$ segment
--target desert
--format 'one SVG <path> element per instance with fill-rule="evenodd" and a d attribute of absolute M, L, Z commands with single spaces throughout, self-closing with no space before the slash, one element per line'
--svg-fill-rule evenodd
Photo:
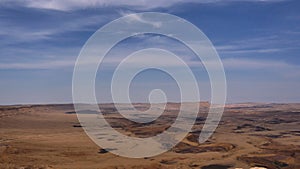
<path fill-rule="evenodd" d="M 0 168 L 22 168 L 26 169 L 47 168 L 141 168 L 149 169 L 156 168 L 189 168 L 212 169 L 224 169 L 241 168 L 246 169 L 257 167 L 272 169 L 300 169 L 300 145 L 299 141 L 300 133 L 299 128 L 300 104 L 292 103 L 288 104 L 270 103 L 252 103 L 230 104 L 226 105 L 224 113 L 217 129 L 207 142 L 202 144 L 198 143 L 199 134 L 206 118 L 209 104 L 204 102 L 200 104 L 198 116 L 191 132 L 182 141 L 169 151 L 158 156 L 141 158 L 125 158 L 110 153 L 108 148 L 98 146 L 87 136 L 78 120 L 72 104 L 28 105 L 0 106 Z M 158 134 L 171 125 L 181 104 L 177 103 L 168 103 L 163 115 L 151 123 L 141 124 L 126 119 L 117 112 L 113 104 L 102 104 L 98 106 L 111 126 L 121 133 L 134 137 L 144 138 Z M 144 110 L 150 107 L 148 103 L 133 104 L 137 109 Z"/>

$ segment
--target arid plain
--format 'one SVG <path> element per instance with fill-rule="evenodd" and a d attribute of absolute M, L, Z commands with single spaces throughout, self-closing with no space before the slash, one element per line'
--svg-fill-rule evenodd
<path fill-rule="evenodd" d="M 92 168 L 145 168 L 149 169 L 158 168 L 185 168 L 218 169 L 240 168 L 247 169 L 251 167 L 264 167 L 270 169 L 300 169 L 300 104 L 272 104 L 254 103 L 232 104 L 227 105 L 219 126 L 211 138 L 203 144 L 198 144 L 198 138 L 207 115 L 209 103 L 201 103 L 199 114 L 193 129 L 184 140 L 171 150 L 158 156 L 139 159 L 131 159 L 118 156 L 110 153 L 95 144 L 84 132 L 78 120 L 72 104 L 58 105 L 34 105 L 0 106 L 0 168 L 21 168 L 25 169 L 38 168 Z M 139 124 L 123 118 L 117 112 L 113 104 L 104 104 L 100 106 L 102 111 L 105 115 L 106 120 L 116 129 L 122 133 L 136 137 L 149 137 L 161 132 L 170 126 L 176 117 L 180 104 L 176 103 L 168 103 L 165 111 L 160 118 L 149 124 Z M 134 104 L 137 109 L 145 110 L 150 106 L 146 104 Z"/>

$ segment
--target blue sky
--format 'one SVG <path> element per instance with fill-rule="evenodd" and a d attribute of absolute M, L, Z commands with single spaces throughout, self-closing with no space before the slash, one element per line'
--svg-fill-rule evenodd
<path fill-rule="evenodd" d="M 228 102 L 300 102 L 300 55 L 300 2 L 296 0 L 229 0 L 225 1 L 219 0 L 210 0 L 198 1 L 194 0 L 154 1 L 122 1 L 122 3 L 116 1 L 96 0 L 88 1 L 78 0 L 72 1 L 54 0 L 50 1 L 42 0 L 33 0 L 11 1 L 1 0 L 0 5 L 0 94 L 0 104 L 39 103 L 68 103 L 72 101 L 72 73 L 76 59 L 82 47 L 86 41 L 97 29 L 113 20 L 130 13 L 150 11 L 170 13 L 183 18 L 197 26 L 205 33 L 215 46 L 224 65 L 228 86 Z M 119 44 L 108 56 L 107 62 L 102 63 L 109 65 L 109 59 L 127 54 L 138 49 L 155 46 L 172 50 L 188 60 L 192 58 L 190 53 L 172 39 L 156 35 L 146 35 L 142 37 L 134 37 Z M 152 70 L 139 75 L 134 81 L 131 88 L 133 101 L 145 101 L 151 88 L 163 88 L 171 101 L 178 99 L 177 87 L 169 76 Z M 98 73 L 96 84 L 99 102 L 109 102 L 106 92 L 110 89 L 108 83 L 112 70 L 108 67 Z M 203 69 L 193 68 L 200 86 L 201 98 L 207 101 L 210 97 L 208 80 Z"/>

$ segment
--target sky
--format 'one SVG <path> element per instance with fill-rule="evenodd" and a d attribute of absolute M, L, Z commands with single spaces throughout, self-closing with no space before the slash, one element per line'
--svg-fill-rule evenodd
<path fill-rule="evenodd" d="M 191 0 L 134 1 L 96 0 L 87 1 L 81 0 L 54 0 L 50 1 L 42 0 L 0 0 L 0 105 L 13 104 L 64 103 L 72 103 L 72 78 L 75 61 L 82 47 L 92 34 L 106 24 L 118 18 L 128 14 L 144 12 L 159 12 L 173 14 L 190 22 L 203 31 L 215 47 L 223 63 L 227 80 L 227 103 L 248 102 L 300 102 L 300 11 L 300 1 L 294 0 L 206 0 L 201 1 Z M 181 44 L 173 39 L 161 35 L 145 34 L 131 37 L 117 44 L 107 56 L 98 71 L 96 81 L 97 98 L 99 102 L 111 102 L 109 95 L 110 88 L 109 84 L 115 63 L 130 53 L 143 48 L 156 47 L 167 49 L 179 55 L 189 63 L 194 63 L 194 54 Z M 130 87 L 130 97 L 134 103 L 147 101 L 149 93 L 152 89 L 160 88 L 165 91 L 169 101 L 179 101 L 178 87 L 170 75 L 155 70 L 149 70 L 137 75 Z M 198 83 L 202 102 L 210 99 L 210 85 L 205 68 L 195 65 L 191 67 Z"/>

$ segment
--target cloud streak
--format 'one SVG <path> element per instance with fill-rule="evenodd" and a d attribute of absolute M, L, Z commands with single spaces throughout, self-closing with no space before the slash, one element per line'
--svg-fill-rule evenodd
<path fill-rule="evenodd" d="M 75 60 L 60 60 L 62 61 L 56 60 L 58 61 L 52 61 L 36 62 L 32 62 L 28 63 L 24 62 L 12 63 L 0 63 L 0 69 L 5 70 L 24 70 L 29 69 L 33 70 L 38 69 L 53 69 L 73 67 L 75 63 Z"/>
<path fill-rule="evenodd" d="M 130 23 L 133 22 L 138 22 L 147 24 L 151 25 L 156 28 L 160 28 L 162 24 L 161 22 L 156 22 L 147 20 L 141 16 L 137 15 L 138 14 L 128 12 L 120 11 L 121 16 L 128 16 L 129 19 L 126 21 Z"/>
<path fill-rule="evenodd" d="M 285 34 L 278 34 L 280 35 L 264 36 L 258 37 L 239 40 L 230 41 L 225 43 L 225 42 L 216 45 L 216 48 L 220 53 L 225 54 L 233 55 L 234 54 L 252 54 L 250 55 L 259 54 L 272 54 L 280 52 L 282 52 L 290 50 L 297 48 L 296 46 L 299 42 L 299 40 L 295 40 L 288 38 L 287 38 Z"/>
<path fill-rule="evenodd" d="M 233 70 L 237 71 L 242 70 L 268 70 L 272 71 L 277 70 L 283 71 L 288 70 L 295 70 L 300 68 L 300 67 L 296 65 L 292 65 L 281 61 L 267 60 L 251 59 L 235 58 L 226 58 L 221 60 L 225 70 Z M 48 61 L 18 62 L 4 63 L 0 63 L 0 70 L 8 70 L 31 69 L 59 69 L 63 68 L 72 69 L 75 64 L 75 59 L 71 60 L 56 60 Z M 142 56 L 143 60 L 135 60 L 127 63 L 128 67 L 138 65 L 147 62 L 155 64 L 167 66 L 172 67 L 176 67 L 180 68 L 182 65 L 172 61 L 172 60 L 162 58 L 159 62 L 155 61 L 149 56 Z M 113 57 L 112 59 L 107 59 L 104 63 L 105 69 L 111 69 L 111 67 L 119 63 L 123 59 Z M 202 63 L 196 61 L 190 60 L 185 63 L 192 68 L 204 68 Z M 93 64 L 98 60 L 88 60 L 82 63 L 86 65 Z M 215 62 L 211 61 L 208 61 L 207 64 L 213 66 Z"/>
<path fill-rule="evenodd" d="M 46 0 L 22 0 L 24 1 L 16 0 L 11 1 L 7 0 L 0 1 L 0 5 L 9 5 L 16 4 L 31 8 L 48 9 L 53 10 L 66 11 L 82 9 L 99 7 L 116 6 L 125 6 L 134 7 L 143 9 L 165 8 L 176 4 L 185 3 L 201 3 L 205 4 L 210 3 L 229 3 L 241 1 L 244 2 L 258 2 L 262 3 L 273 2 L 279 2 L 285 0 L 225 0 L 200 0 L 202 1 L 196 0 L 171 0 L 173 1 L 167 0 L 144 1 L 132 0 L 125 0 L 121 1 L 115 0 L 88 0 L 90 1 L 82 0 L 50 0 L 52 1 Z"/>
<path fill-rule="evenodd" d="M 13 23 L 5 21 L 0 22 L 1 31 L 0 29 L 0 37 L 2 37 L 1 44 L 7 44 L 21 42 L 28 42 L 42 40 L 50 40 L 55 35 L 67 32 L 78 31 L 91 31 L 91 26 L 99 25 L 99 27 L 108 20 L 109 20 L 114 16 L 110 15 L 93 15 L 89 16 L 81 17 L 83 16 L 77 16 L 73 18 L 66 19 L 62 21 L 58 19 L 50 25 L 47 24 L 47 19 L 52 21 L 54 16 L 46 18 L 40 21 L 45 23 L 45 26 L 38 28 L 34 27 L 36 23 L 27 22 L 29 23 Z M 92 31 L 96 31 L 93 28 Z"/>

